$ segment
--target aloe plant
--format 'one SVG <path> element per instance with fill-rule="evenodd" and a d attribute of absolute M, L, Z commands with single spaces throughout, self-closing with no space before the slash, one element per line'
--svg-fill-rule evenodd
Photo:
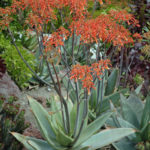
<path fill-rule="evenodd" d="M 79 110 L 79 118 L 77 128 L 76 127 L 76 113 L 77 115 L 76 105 L 69 101 L 67 103 L 69 110 L 70 122 L 70 130 L 71 131 L 67 132 L 63 125 L 63 119 L 64 119 L 61 114 L 61 103 L 58 101 L 53 100 L 51 104 L 51 111 L 49 112 L 44 109 L 41 104 L 40 105 L 37 101 L 30 97 L 28 97 L 31 108 L 33 113 L 35 117 L 42 135 L 43 135 L 44 140 L 38 139 L 36 139 L 32 137 L 26 137 L 18 133 L 12 133 L 19 141 L 23 143 L 25 147 L 29 150 L 91 150 L 103 147 L 113 142 L 117 141 L 126 136 L 135 132 L 136 131 L 130 128 L 121 128 L 104 130 L 99 132 L 100 128 L 104 125 L 105 121 L 112 115 L 112 112 L 108 112 L 99 117 L 93 122 L 89 124 L 87 124 L 87 115 L 86 115 L 84 110 L 85 106 L 85 102 L 81 100 L 81 104 Z M 76 130 L 77 132 L 74 131 Z"/>
<path fill-rule="evenodd" d="M 112 117 L 112 118 L 107 121 L 108 124 L 115 127 L 126 127 L 133 128 L 138 131 L 137 132 L 131 136 L 127 137 L 116 143 L 113 143 L 114 147 L 118 150 L 127 150 L 125 149 L 132 150 L 149 150 L 150 148 L 150 105 L 150 96 L 147 97 L 145 101 L 145 103 L 135 94 L 131 94 L 127 99 L 122 95 L 121 94 L 120 104 L 120 108 L 118 109 L 115 108 L 112 102 L 111 105 L 111 109 L 115 112 Z M 138 89 L 135 91 L 138 92 Z"/>
<path fill-rule="evenodd" d="M 119 104 L 120 94 L 121 93 L 123 94 L 127 92 L 129 90 L 127 89 L 123 89 L 119 90 L 116 85 L 117 83 L 118 73 L 118 69 L 113 69 L 110 75 L 108 77 L 108 72 L 106 72 L 104 78 L 103 76 L 102 80 L 97 82 L 97 87 L 95 91 L 94 89 L 91 95 L 90 100 L 91 115 L 93 118 L 93 119 L 100 115 L 102 113 L 108 110 L 109 110 L 110 105 L 109 104 L 110 99 L 115 105 Z"/>

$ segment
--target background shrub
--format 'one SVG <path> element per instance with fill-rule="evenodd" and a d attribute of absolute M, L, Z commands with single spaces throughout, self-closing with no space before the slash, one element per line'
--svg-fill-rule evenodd
<path fill-rule="evenodd" d="M 1 52 L 0 56 L 4 59 L 7 69 L 8 73 L 10 74 L 12 78 L 20 88 L 23 88 L 28 86 L 28 83 L 27 83 L 32 76 L 31 72 L 27 67 L 19 55 L 15 47 L 6 39 L 5 39 L 3 35 L 1 35 L 0 38 L 0 52 Z M 35 58 L 33 54 L 27 50 L 22 47 L 23 46 L 18 45 L 20 51 L 22 55 L 26 61 L 31 67 L 33 70 L 35 67 Z"/>

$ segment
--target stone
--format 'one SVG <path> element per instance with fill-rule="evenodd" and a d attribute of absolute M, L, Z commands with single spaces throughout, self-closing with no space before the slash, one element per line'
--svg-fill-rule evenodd
<path fill-rule="evenodd" d="M 18 96 L 20 95 L 20 91 L 18 87 L 11 78 L 6 71 L 0 79 L 0 95 L 2 95 L 6 97 L 7 98 L 11 96 L 19 97 Z"/>

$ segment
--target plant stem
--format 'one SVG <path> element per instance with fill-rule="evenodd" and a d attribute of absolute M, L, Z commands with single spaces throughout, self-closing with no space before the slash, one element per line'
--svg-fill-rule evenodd
<path fill-rule="evenodd" d="M 61 106 L 62 118 L 64 126 L 64 128 L 66 131 L 67 132 L 68 132 L 66 127 L 65 120 L 63 107 L 62 100 L 62 96 L 60 98 Z M 52 62 L 52 66 L 56 76 L 58 86 L 60 94 L 62 95 L 61 89 L 61 87 L 57 73 L 55 67 L 53 63 Z"/>
<path fill-rule="evenodd" d="M 70 129 L 70 121 L 68 108 L 67 104 L 59 90 L 58 87 L 57 87 L 53 77 L 51 71 L 48 61 L 46 59 L 46 63 L 48 68 L 49 74 L 52 80 L 54 87 L 60 98 L 60 100 L 62 100 L 63 105 L 64 105 L 66 117 L 67 123 L 67 132 L 69 135 Z"/>
<path fill-rule="evenodd" d="M 79 99 L 78 87 L 78 83 L 76 81 L 75 85 L 76 89 L 77 103 L 77 112 L 75 125 L 73 137 L 77 136 L 76 135 L 76 134 L 78 127 L 79 117 L 79 113 L 80 109 L 79 108 L 80 104 Z"/>
<path fill-rule="evenodd" d="M 75 35 L 75 31 L 73 31 L 72 40 L 72 63 L 73 65 L 75 61 L 74 58 L 74 43 Z"/>
<path fill-rule="evenodd" d="M 49 86 L 52 86 L 44 80 L 39 77 L 36 73 L 35 71 L 34 73 L 34 71 L 27 62 L 22 55 L 17 45 L 16 44 L 14 39 L 15 39 L 10 29 L 9 28 L 8 26 L 8 30 L 12 40 L 12 42 L 16 49 L 19 55 L 23 61 L 29 69 L 38 80 L 45 84 Z"/>
<path fill-rule="evenodd" d="M 73 143 L 71 144 L 73 145 L 77 142 L 81 134 L 85 121 L 86 118 L 88 114 L 88 105 L 89 101 L 87 99 L 87 90 L 85 90 L 85 94 L 84 107 L 83 115 L 81 125 L 78 133 Z"/>
<path fill-rule="evenodd" d="M 118 79 L 117 88 L 120 84 L 121 76 L 122 73 L 123 61 L 124 48 L 122 48 L 121 51 L 120 66 L 120 71 Z"/>

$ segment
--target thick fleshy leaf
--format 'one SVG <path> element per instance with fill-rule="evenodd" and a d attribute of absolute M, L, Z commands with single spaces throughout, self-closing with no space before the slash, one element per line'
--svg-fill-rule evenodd
<path fill-rule="evenodd" d="M 62 129 L 58 128 L 57 127 L 56 138 L 56 139 L 61 145 L 66 146 L 67 146 L 73 142 L 73 139 L 67 135 L 66 135 Z"/>
<path fill-rule="evenodd" d="M 138 130 L 134 125 L 127 121 L 119 117 L 117 117 L 117 120 L 121 127 L 124 128 L 132 128 L 136 130 Z"/>
<path fill-rule="evenodd" d="M 56 100 L 57 99 L 52 99 L 51 102 L 51 108 L 49 113 L 51 117 L 48 119 L 52 125 L 54 130 L 55 127 L 56 129 L 58 125 L 62 127 L 63 129 L 63 124 L 61 110 L 61 106 L 60 101 Z"/>
<path fill-rule="evenodd" d="M 80 137 L 75 145 L 76 146 L 80 145 L 80 144 L 88 139 L 102 127 L 106 121 L 112 114 L 112 112 L 109 112 L 101 116 L 94 121 L 90 124 L 86 127 L 88 128 L 85 128 L 82 132 Z"/>
<path fill-rule="evenodd" d="M 141 132 L 141 136 L 142 140 L 147 141 L 149 141 L 150 139 L 150 122 L 148 123 L 142 128 L 140 132 Z"/>
<path fill-rule="evenodd" d="M 77 103 L 75 103 L 71 112 L 70 117 L 71 131 L 73 133 L 75 128 L 77 113 Z M 82 101 L 81 103 L 80 101 L 79 112 L 78 121 L 77 128 L 76 132 L 78 133 L 79 130 L 81 125 L 83 115 L 84 107 L 84 101 Z M 86 127 L 87 123 L 87 119 L 85 119 L 84 128 Z"/>
<path fill-rule="evenodd" d="M 87 150 L 91 150 L 101 148 L 105 146 L 113 143 L 135 132 L 136 131 L 130 128 L 119 128 L 115 129 L 107 129 L 98 133 L 94 135 L 81 145 L 84 147 L 89 146 L 89 149 Z"/>
<path fill-rule="evenodd" d="M 114 92 L 117 81 L 118 74 L 118 70 L 116 69 L 114 69 L 111 73 L 109 77 L 108 78 L 108 79 L 105 91 L 105 96 L 112 94 Z"/>
<path fill-rule="evenodd" d="M 126 138 L 121 139 L 119 142 L 117 142 L 112 144 L 115 148 L 117 150 L 137 150 L 135 148 L 135 144 L 132 143 L 134 142 L 132 142 Z"/>
<path fill-rule="evenodd" d="M 116 105 L 119 104 L 120 94 L 121 92 L 123 94 L 127 92 L 128 90 L 129 89 L 125 89 L 121 90 L 115 93 L 105 97 L 104 98 L 100 107 L 101 107 L 100 112 L 101 113 L 107 111 L 110 107 L 110 101 L 111 99 L 112 103 Z"/>
<path fill-rule="evenodd" d="M 30 140 L 28 141 L 29 145 L 31 145 L 34 149 L 35 150 L 55 150 L 51 147 L 50 146 L 50 145 L 46 143 L 42 142 L 32 141 L 34 140 Z"/>
<path fill-rule="evenodd" d="M 97 91 L 95 90 L 93 90 L 91 94 L 89 102 L 91 107 L 91 108 L 95 108 L 96 107 L 97 95 Z"/>
<path fill-rule="evenodd" d="M 110 108 L 112 112 L 114 112 L 112 116 L 112 119 L 107 120 L 107 123 L 111 126 L 117 127 L 121 127 L 121 126 L 118 121 L 117 118 L 117 117 L 121 117 L 117 110 L 117 107 L 116 109 L 114 105 L 110 100 Z"/>
<path fill-rule="evenodd" d="M 32 98 L 28 96 L 29 102 L 33 113 L 36 119 L 41 132 L 42 133 L 44 137 L 50 145 L 56 149 L 57 149 L 61 146 L 57 143 L 56 139 L 56 136 L 51 124 L 48 120 L 49 116 L 50 117 L 48 113 L 43 107 L 42 105 L 37 102 L 37 101 Z"/>
<path fill-rule="evenodd" d="M 128 104 L 126 99 L 122 94 L 121 97 L 121 101 L 120 99 L 121 103 L 121 111 L 123 114 L 124 121 L 125 120 L 129 122 L 135 126 L 135 127 L 139 128 L 140 126 L 136 113 L 132 110 L 135 108 L 131 107 L 132 106 Z"/>
<path fill-rule="evenodd" d="M 141 119 L 144 107 L 142 100 L 137 96 L 133 94 L 132 93 L 126 101 L 128 104 L 129 106 L 130 104 L 130 106 L 136 115 L 137 118 L 140 123 L 141 121 Z"/>
<path fill-rule="evenodd" d="M 26 136 L 24 136 L 20 134 L 13 132 L 12 131 L 12 135 L 19 141 L 29 150 L 55 150 L 53 149 L 52 149 L 48 143 L 46 141 L 30 137 Z M 39 146 L 39 148 L 38 149 L 34 147 L 30 144 L 31 141 L 35 143 L 37 143 L 35 144 Z"/>
<path fill-rule="evenodd" d="M 150 121 L 150 96 L 147 96 L 145 105 L 144 110 L 142 116 L 141 128 L 142 128 L 147 125 Z"/>

